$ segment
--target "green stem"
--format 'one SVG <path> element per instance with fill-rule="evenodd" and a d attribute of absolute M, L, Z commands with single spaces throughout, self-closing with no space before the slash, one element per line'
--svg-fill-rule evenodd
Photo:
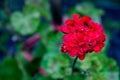
<path fill-rule="evenodd" d="M 74 72 L 75 64 L 76 64 L 78 57 L 79 56 L 76 56 L 73 62 L 72 67 L 72 75 Z"/>

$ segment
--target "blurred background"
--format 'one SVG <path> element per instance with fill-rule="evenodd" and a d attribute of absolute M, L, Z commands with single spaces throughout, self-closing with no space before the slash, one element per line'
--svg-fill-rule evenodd
<path fill-rule="evenodd" d="M 0 80 L 120 80 L 120 68 L 119 70 L 120 64 L 120 0 L 0 0 Z M 63 34 L 62 33 L 58 31 L 59 27 L 63 24 L 66 19 L 71 18 L 71 15 L 77 13 L 81 15 L 82 16 L 87 15 L 91 17 L 94 21 L 102 24 L 105 32 L 107 36 L 106 35 L 106 40 L 104 49 L 98 54 L 87 54 L 86 58 L 82 61 L 78 60 L 75 66 L 74 73 L 75 74 L 71 75 L 71 65 L 73 61 L 74 58 L 69 57 L 67 54 L 62 54 L 60 50 L 62 39 Z"/>

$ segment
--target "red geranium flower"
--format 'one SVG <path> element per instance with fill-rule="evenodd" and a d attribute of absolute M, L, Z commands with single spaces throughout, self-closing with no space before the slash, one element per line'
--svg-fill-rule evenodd
<path fill-rule="evenodd" d="M 79 18 L 79 14 L 73 14 L 72 17 L 74 19 L 70 20 L 66 20 L 64 25 L 60 28 L 61 32 L 65 33 L 64 34 L 63 39 L 63 44 L 61 48 L 61 51 L 64 53 L 68 52 L 69 55 L 73 57 L 76 56 L 78 56 L 80 60 L 83 60 L 85 57 L 86 53 L 90 52 L 94 52 L 93 51 L 97 53 L 101 51 L 101 50 L 104 46 L 105 38 L 104 29 L 103 31 L 102 25 L 95 22 L 88 16 L 84 16 L 81 18 Z"/>

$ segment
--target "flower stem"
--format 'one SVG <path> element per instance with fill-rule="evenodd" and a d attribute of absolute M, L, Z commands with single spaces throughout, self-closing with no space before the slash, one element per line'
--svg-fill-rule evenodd
<path fill-rule="evenodd" d="M 73 61 L 72 66 L 72 75 L 74 72 L 75 64 L 76 64 L 78 56 L 77 55 Z"/>

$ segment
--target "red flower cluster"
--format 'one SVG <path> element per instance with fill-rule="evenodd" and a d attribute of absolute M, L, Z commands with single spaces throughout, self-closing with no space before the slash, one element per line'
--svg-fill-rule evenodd
<path fill-rule="evenodd" d="M 65 25 L 60 28 L 61 32 L 62 32 L 66 35 L 63 36 L 63 41 L 64 41 L 62 46 L 61 51 L 64 53 L 68 52 L 69 55 L 73 57 L 76 56 L 78 56 L 80 60 L 83 60 L 85 57 L 86 53 L 95 51 L 96 53 L 100 52 L 103 47 L 104 47 L 105 35 L 101 24 L 96 23 L 88 16 L 84 16 L 81 18 L 79 18 L 79 14 L 73 14 L 72 17 L 74 19 L 68 20 L 65 21 Z"/>

